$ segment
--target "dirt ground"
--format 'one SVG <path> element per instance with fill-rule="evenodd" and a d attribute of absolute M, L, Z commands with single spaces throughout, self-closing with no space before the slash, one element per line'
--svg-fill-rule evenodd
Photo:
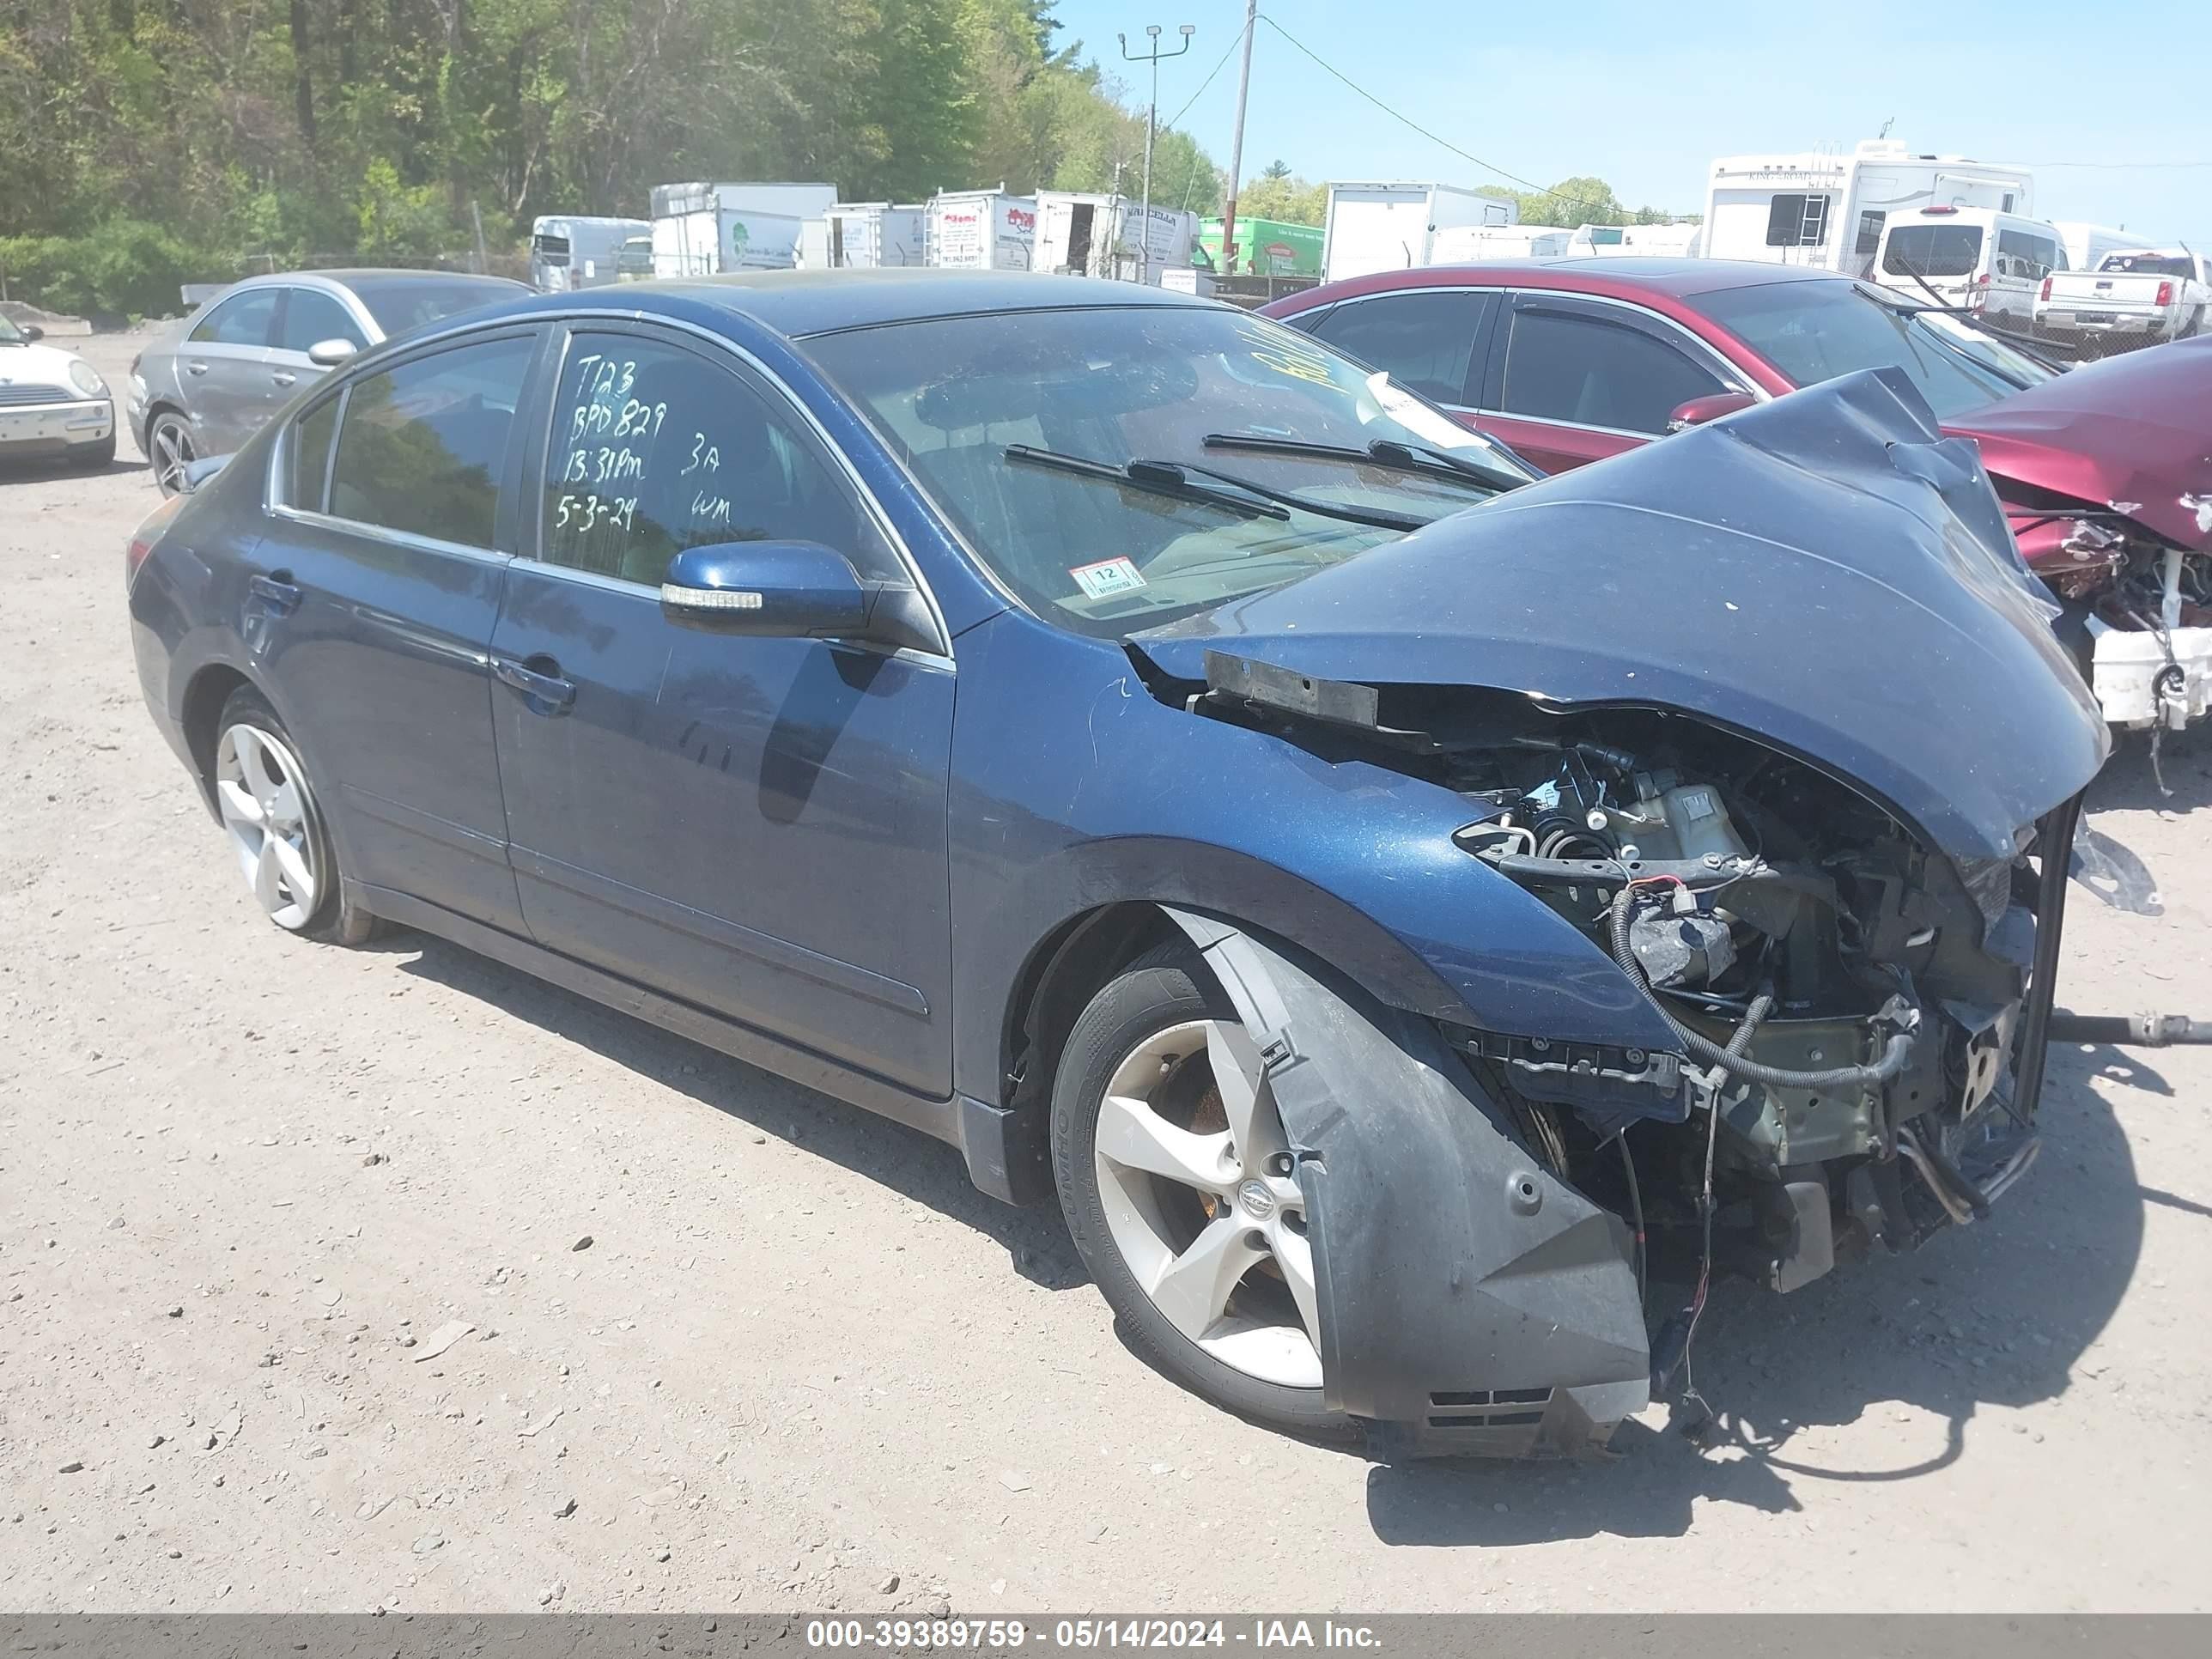
<path fill-rule="evenodd" d="M 953 1151 L 437 942 L 408 937 L 359 952 L 300 943 L 259 920 L 185 776 L 143 714 L 126 642 L 121 552 L 154 488 L 135 453 L 105 474 L 0 476 L 0 1607 L 20 1610 L 1001 1609 L 2184 1609 L 2212 1606 L 2202 1562 L 2212 1503 L 2212 1050 L 2054 1054 L 2041 1164 L 1989 1222 L 1780 1298 L 1729 1289 L 1698 1340 L 1697 1381 L 1728 1418 L 1733 1443 L 1702 1456 L 1650 1413 L 1600 1466 L 1379 1468 L 1246 1427 L 1176 1390 L 1125 1351 L 1052 1212 L 1012 1212 L 973 1192 Z M 2212 738 L 2169 743 L 2162 800 L 2136 742 L 2094 792 L 2095 879 L 2074 888 L 2063 1003 L 2212 1014 Z M 134 343 L 106 336 L 88 355 L 119 385 Z"/>

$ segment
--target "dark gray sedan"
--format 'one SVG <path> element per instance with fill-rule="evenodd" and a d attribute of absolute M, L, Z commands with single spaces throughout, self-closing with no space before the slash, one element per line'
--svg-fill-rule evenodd
<path fill-rule="evenodd" d="M 496 277 L 446 272 L 395 270 L 337 270 L 276 274 L 247 279 L 228 289 L 143 350 L 131 366 L 127 417 L 164 495 L 176 493 L 191 460 L 234 451 L 306 384 L 353 352 L 447 316 L 531 292 L 524 284 Z"/>

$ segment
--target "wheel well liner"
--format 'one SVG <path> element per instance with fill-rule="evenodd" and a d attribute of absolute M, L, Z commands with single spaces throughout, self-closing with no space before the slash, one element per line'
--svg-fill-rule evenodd
<path fill-rule="evenodd" d="M 180 705 L 181 723 L 196 766 L 197 778 L 204 795 L 210 794 L 220 713 L 236 690 L 253 684 L 249 677 L 226 663 L 211 663 L 197 671 L 188 684 Z"/>

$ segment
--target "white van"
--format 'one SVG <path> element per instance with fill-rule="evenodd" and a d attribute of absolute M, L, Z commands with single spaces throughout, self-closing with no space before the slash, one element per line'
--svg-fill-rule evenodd
<path fill-rule="evenodd" d="M 1930 205 L 1890 219 L 1883 229 L 1872 276 L 1877 283 L 1925 302 L 1966 308 L 2026 331 L 2032 325 L 2038 291 L 2045 275 L 2069 268 L 2057 230 L 2050 223 L 1993 210 Z"/>

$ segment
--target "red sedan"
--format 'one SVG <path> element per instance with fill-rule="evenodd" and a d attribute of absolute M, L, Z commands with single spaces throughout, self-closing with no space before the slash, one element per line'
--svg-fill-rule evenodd
<path fill-rule="evenodd" d="M 1894 368 L 1911 380 L 1948 432 L 1977 441 L 2027 561 L 2062 594 L 2090 607 L 2093 681 L 2116 724 L 2178 726 L 2212 708 L 2212 338 L 2154 348 L 2063 373 L 1903 296 L 1831 272 L 1719 260 L 1625 258 L 1516 262 L 1380 272 L 1285 297 L 1263 308 L 1421 393 L 1549 471 L 1574 468 L 1805 386 L 1863 369 Z"/>

